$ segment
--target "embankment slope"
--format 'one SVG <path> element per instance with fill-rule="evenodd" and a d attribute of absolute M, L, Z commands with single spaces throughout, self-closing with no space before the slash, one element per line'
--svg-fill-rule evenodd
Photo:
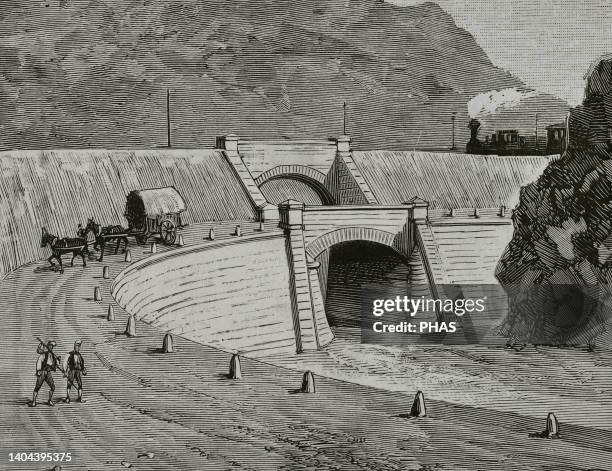
<path fill-rule="evenodd" d="M 479 155 L 448 153 L 380 151 L 358 151 L 353 153 L 355 162 L 380 204 L 401 204 L 416 196 L 429 202 L 431 208 L 493 208 L 505 205 L 511 209 L 518 201 L 520 187 L 536 180 L 553 157 L 539 156 L 513 156 Z"/>
<path fill-rule="evenodd" d="M 77 225 L 92 217 L 101 224 L 128 224 L 123 216 L 126 196 L 131 190 L 169 186 L 175 186 L 187 203 L 186 222 L 226 220 L 247 220 L 256 217 L 253 205 L 241 182 L 221 152 L 212 150 L 155 149 L 151 150 L 72 150 L 50 151 L 20 151 L 0 153 L 0 276 L 27 262 L 48 256 L 47 249 L 40 248 L 41 226 L 60 237 L 76 235 Z"/>

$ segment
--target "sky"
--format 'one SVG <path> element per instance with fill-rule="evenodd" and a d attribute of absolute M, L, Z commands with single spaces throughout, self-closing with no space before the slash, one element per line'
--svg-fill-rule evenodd
<path fill-rule="evenodd" d="M 572 107 L 582 102 L 584 87 L 584 74 L 593 60 L 606 53 L 612 53 L 612 0 L 433 0 L 454 17 L 457 26 L 469 30 L 494 64 L 509 71 L 524 81 L 527 85 L 565 99 Z M 397 5 L 410 5 L 424 2 L 417 0 L 386 0 Z"/>

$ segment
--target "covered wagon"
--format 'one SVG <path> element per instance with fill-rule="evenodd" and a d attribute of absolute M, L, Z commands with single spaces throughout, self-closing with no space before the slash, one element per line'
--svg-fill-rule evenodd
<path fill-rule="evenodd" d="M 186 226 L 182 222 L 181 215 L 186 209 L 185 201 L 174 187 L 165 187 L 160 188 L 137 190 L 130 192 L 127 196 L 125 214 L 129 227 L 129 233 L 135 236 L 139 244 L 145 243 L 149 237 L 156 236 L 160 237 L 166 245 L 171 245 L 175 243 L 177 236 L 177 231 Z"/>

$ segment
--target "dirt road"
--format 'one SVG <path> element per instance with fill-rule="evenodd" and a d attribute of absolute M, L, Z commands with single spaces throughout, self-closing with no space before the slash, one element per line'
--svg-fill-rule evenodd
<path fill-rule="evenodd" d="M 69 470 L 183 470 L 345 470 L 558 470 L 612 469 L 612 433 L 563 423 L 561 440 L 530 438 L 529 433 L 544 429 L 545 416 L 538 420 L 515 413 L 497 412 L 438 401 L 427 401 L 429 418 L 407 419 L 413 396 L 317 377 L 317 394 L 297 394 L 302 372 L 276 367 L 258 361 L 243 359 L 243 380 L 226 379 L 230 354 L 175 337 L 176 354 L 159 353 L 164 334 L 138 322 L 136 339 L 123 336 L 127 317 L 115 304 L 116 322 L 106 321 L 112 279 L 125 265 L 122 255 L 109 255 L 103 263 L 110 266 L 111 280 L 102 279 L 102 264 L 91 260 L 88 267 L 67 268 L 63 276 L 48 269 L 43 262 L 26 265 L 0 282 L 3 369 L 0 373 L 1 446 L 0 469 L 44 470 L 59 464 Z M 36 408 L 27 407 L 35 382 L 36 336 L 57 341 L 56 353 L 66 355 L 79 338 L 89 374 L 84 378 L 84 404 L 58 402 L 54 408 L 43 404 L 48 392 L 44 385 Z M 8 462 L 10 452 L 71 452 L 72 462 L 56 463 Z M 59 372 L 55 373 L 56 401 L 65 396 L 65 380 Z M 103 302 L 93 301 L 94 286 L 101 287 Z M 146 255 L 143 247 L 133 250 L 134 260 Z"/>

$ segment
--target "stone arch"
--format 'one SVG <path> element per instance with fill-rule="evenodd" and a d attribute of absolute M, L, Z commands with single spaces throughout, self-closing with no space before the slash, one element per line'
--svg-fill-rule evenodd
<path fill-rule="evenodd" d="M 373 228 L 361 227 L 346 227 L 328 232 L 318 237 L 307 245 L 305 249 L 308 256 L 314 261 L 322 252 L 339 243 L 360 240 L 374 242 L 390 247 L 402 258 L 406 258 L 406 256 L 396 244 L 397 240 L 397 235 L 383 230 Z"/>
<path fill-rule="evenodd" d="M 334 202 L 331 194 L 325 185 L 325 174 L 311 167 L 300 165 L 279 165 L 262 173 L 254 180 L 259 188 L 266 182 L 275 179 L 282 179 L 284 178 L 298 180 L 312 187 L 319 195 L 324 203 L 331 206 Z"/>

